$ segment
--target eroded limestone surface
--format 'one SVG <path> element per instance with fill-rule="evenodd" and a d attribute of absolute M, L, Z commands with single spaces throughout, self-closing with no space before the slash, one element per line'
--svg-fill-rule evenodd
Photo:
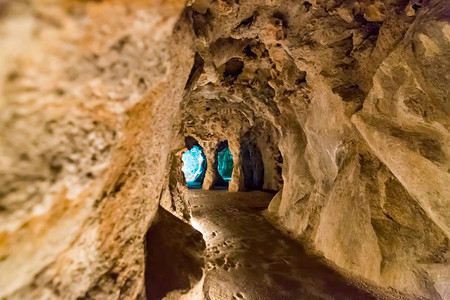
<path fill-rule="evenodd" d="M 197 143 L 202 147 L 208 164 L 202 188 L 211 190 L 218 183 L 217 152 L 222 142 L 227 141 L 233 158 L 233 171 L 228 188 L 230 192 L 254 188 L 279 191 L 269 205 L 269 213 L 286 230 L 336 266 L 381 288 L 391 287 L 414 298 L 450 299 L 450 117 L 450 6 L 447 0 L 271 1 L 236 0 L 88 1 L 4 1 L 0 1 L 0 240 L 0 296 L 9 299 L 94 299 L 145 298 L 145 262 L 144 239 L 160 205 L 186 223 L 190 223 L 191 209 L 182 170 L 182 153 Z"/>

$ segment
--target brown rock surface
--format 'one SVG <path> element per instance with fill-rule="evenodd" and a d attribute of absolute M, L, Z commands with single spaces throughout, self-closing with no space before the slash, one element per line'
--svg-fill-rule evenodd
<path fill-rule="evenodd" d="M 145 238 L 160 205 L 183 221 L 190 223 L 190 205 L 181 166 L 181 154 L 195 142 L 203 147 L 208 166 L 202 188 L 212 189 L 220 178 L 216 170 L 218 145 L 226 140 L 233 155 L 234 168 L 229 191 L 261 188 L 278 191 L 268 209 L 281 226 L 341 269 L 381 287 L 390 287 L 415 298 L 450 299 L 450 86 L 450 5 L 447 0 L 331 1 L 227 1 L 223 0 L 99 1 L 0 1 L 0 266 L 0 299 L 132 299 L 145 297 Z M 173 291 L 171 298 L 179 297 L 184 291 Z"/>

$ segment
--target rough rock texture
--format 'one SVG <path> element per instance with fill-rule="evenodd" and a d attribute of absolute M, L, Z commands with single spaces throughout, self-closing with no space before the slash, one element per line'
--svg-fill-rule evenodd
<path fill-rule="evenodd" d="M 194 1 L 191 6 L 197 56 L 194 67 L 196 82 L 189 82 L 193 92 L 183 99 L 180 134 L 195 136 L 200 142 L 227 139 L 238 143 L 241 159 L 235 165 L 244 184 L 234 184 L 232 190 L 242 189 L 248 179 L 243 163 L 242 148 L 255 136 L 270 143 L 273 148 L 256 143 L 263 154 L 265 170 L 273 168 L 279 160 L 274 156 L 279 150 L 282 157 L 283 188 L 269 207 L 287 229 L 308 241 L 312 247 L 341 267 L 376 283 L 422 297 L 449 298 L 450 273 L 449 256 L 449 149 L 448 117 L 449 109 L 449 26 L 450 7 L 446 1 L 413 2 L 400 1 L 376 2 L 365 1 L 293 2 L 222 2 Z"/>
<path fill-rule="evenodd" d="M 268 1 L 192 0 L 185 3 L 178 1 L 63 1 L 57 3 L 38 1 L 0 1 L 0 111 L 0 296 L 15 299 L 133 298 L 144 297 L 144 238 L 159 205 L 189 223 L 190 211 L 181 165 L 181 155 L 188 147 L 185 137 L 193 137 L 204 150 L 208 166 L 202 187 L 212 189 L 217 181 L 217 146 L 227 140 L 235 162 L 229 191 L 262 187 L 279 191 L 268 208 L 282 225 L 340 268 L 384 287 L 390 287 L 417 297 L 450 299 L 450 140 L 449 129 L 450 5 L 447 0 L 331 1 Z"/>
<path fill-rule="evenodd" d="M 11 4 L 1 22 L 1 69 L 3 77 L 1 88 L 0 207 L 0 297 L 11 299 L 99 299 L 132 298 L 144 295 L 144 236 L 157 209 L 166 169 L 167 154 L 170 150 L 170 130 L 177 104 L 169 99 L 178 99 L 181 95 L 193 61 L 193 54 L 184 48 L 191 42 L 173 31 L 180 17 L 184 3 L 174 1 L 162 2 L 157 5 L 148 1 L 66 2 L 55 4 L 38 1 L 26 4 L 19 1 Z M 181 19 L 177 27 L 189 26 Z"/>

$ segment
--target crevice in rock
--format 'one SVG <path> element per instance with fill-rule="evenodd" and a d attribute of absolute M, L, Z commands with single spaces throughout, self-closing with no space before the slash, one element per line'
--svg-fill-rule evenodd
<path fill-rule="evenodd" d="M 227 61 L 225 65 L 225 69 L 223 75 L 226 81 L 231 83 L 237 79 L 237 78 L 242 72 L 244 66 L 244 62 L 239 58 L 231 58 L 231 59 Z"/>
<path fill-rule="evenodd" d="M 194 59 L 194 63 L 190 72 L 188 80 L 185 87 L 185 90 L 191 90 L 195 82 L 196 82 L 203 71 L 204 65 L 204 61 L 200 54 L 199 53 L 195 53 Z"/>
<path fill-rule="evenodd" d="M 256 16 L 256 14 L 253 14 L 253 15 L 241 21 L 239 25 L 235 28 L 237 29 L 242 28 L 244 27 L 249 28 L 255 20 Z"/>

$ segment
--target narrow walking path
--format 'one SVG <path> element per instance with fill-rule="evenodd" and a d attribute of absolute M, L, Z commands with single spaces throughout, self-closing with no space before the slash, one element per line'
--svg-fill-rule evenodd
<path fill-rule="evenodd" d="M 202 233 L 207 244 L 207 273 L 204 289 L 207 299 L 216 300 L 241 299 L 263 300 L 292 299 L 377 299 L 373 295 L 351 284 L 340 274 L 328 267 L 317 258 L 307 255 L 301 245 L 283 234 L 275 228 L 260 214 L 267 206 L 273 195 L 265 192 L 231 193 L 224 191 L 214 191 L 190 190 L 188 198 L 193 208 L 193 225 Z"/>

